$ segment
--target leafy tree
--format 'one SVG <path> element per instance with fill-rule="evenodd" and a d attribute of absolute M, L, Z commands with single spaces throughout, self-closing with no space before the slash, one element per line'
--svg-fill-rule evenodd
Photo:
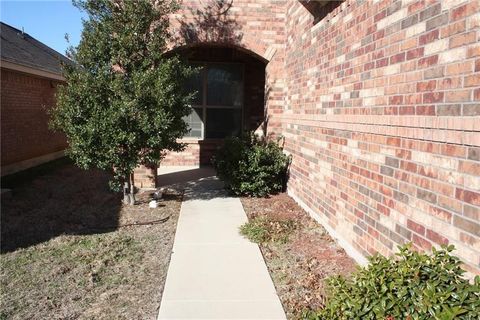
<path fill-rule="evenodd" d="M 134 203 L 132 172 L 140 164 L 151 165 L 159 162 L 166 150 L 180 151 L 184 146 L 176 141 L 189 130 L 182 118 L 191 112 L 190 103 L 192 95 L 184 90 L 184 84 L 194 71 L 175 56 L 166 57 L 169 24 L 168 15 L 178 8 L 175 0 L 141 0 L 133 1 L 111 0 L 78 0 L 73 4 L 88 14 L 88 19 L 84 20 L 81 40 L 77 48 L 70 48 L 68 53 L 73 63 L 64 66 L 65 85 L 59 88 L 57 95 L 57 104 L 52 110 L 52 128 L 65 132 L 69 145 L 67 153 L 78 166 L 85 169 L 95 167 L 114 171 L 114 177 L 110 184 L 113 190 L 119 190 L 124 185 L 125 202 Z"/>

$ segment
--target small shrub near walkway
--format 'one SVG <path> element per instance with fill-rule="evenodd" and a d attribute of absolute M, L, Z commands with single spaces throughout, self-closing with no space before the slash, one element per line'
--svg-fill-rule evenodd
<path fill-rule="evenodd" d="M 284 154 L 280 145 L 275 141 L 271 141 L 266 138 L 260 138 L 252 133 L 246 135 L 241 138 L 236 137 L 232 137 L 225 139 L 224 145 L 219 149 L 214 159 L 214 165 L 216 169 L 218 177 L 224 181 L 227 189 L 236 195 L 253 196 L 264 196 L 282 191 L 286 182 L 287 170 L 290 162 L 290 158 Z"/>
<path fill-rule="evenodd" d="M 401 247 L 397 257 L 389 258 L 378 255 L 372 257 L 368 266 L 354 273 L 352 279 L 347 279 L 341 276 L 332 277 L 328 282 L 328 297 L 326 306 L 318 312 L 310 314 L 308 320 L 325 320 L 374 319 L 397 320 L 404 319 L 427 319 L 450 320 L 458 319 L 471 320 L 480 319 L 480 277 L 476 277 L 473 284 L 463 277 L 464 272 L 461 268 L 459 259 L 452 255 L 453 246 L 444 247 L 429 254 L 414 252 L 408 245 Z"/>

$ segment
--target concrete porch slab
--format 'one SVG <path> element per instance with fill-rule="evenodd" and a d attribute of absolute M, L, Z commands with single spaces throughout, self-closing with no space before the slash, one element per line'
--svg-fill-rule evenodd
<path fill-rule="evenodd" d="M 157 187 L 160 187 L 172 185 L 179 185 L 195 181 L 202 178 L 215 176 L 215 172 L 212 166 L 207 166 L 203 167 L 195 166 L 161 166 L 157 170 Z"/>

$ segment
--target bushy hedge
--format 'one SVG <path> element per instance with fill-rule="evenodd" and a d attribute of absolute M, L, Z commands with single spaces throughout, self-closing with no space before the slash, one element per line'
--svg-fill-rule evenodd
<path fill-rule="evenodd" d="M 311 320 L 330 319 L 378 319 L 393 320 L 436 319 L 440 320 L 461 319 L 480 320 L 480 277 L 476 277 L 473 285 L 461 276 L 465 273 L 461 268 L 459 260 L 450 254 L 454 248 L 450 246 L 437 250 L 433 249 L 432 255 L 415 252 L 408 245 L 400 248 L 397 259 L 388 258 L 378 255 L 372 257 L 368 266 L 357 271 L 350 280 L 340 276 L 334 277 L 329 280 L 329 294 L 325 308 L 315 314 L 311 314 L 306 317 Z"/>
<path fill-rule="evenodd" d="M 249 134 L 242 137 L 231 137 L 226 139 L 223 146 L 219 149 L 213 161 L 217 172 L 218 177 L 224 181 L 226 188 L 236 195 L 263 196 L 282 191 L 285 181 L 290 158 L 283 153 L 281 148 L 278 143 L 264 138 L 260 138 L 253 134 Z"/>

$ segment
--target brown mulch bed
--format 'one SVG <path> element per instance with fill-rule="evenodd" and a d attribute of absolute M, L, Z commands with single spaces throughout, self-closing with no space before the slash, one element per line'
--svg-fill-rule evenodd
<path fill-rule="evenodd" d="M 249 219 L 264 215 L 275 220 L 286 220 L 291 219 L 297 222 L 297 227 L 286 243 L 276 242 L 262 243 L 260 246 L 281 301 L 289 319 L 297 319 L 301 317 L 302 313 L 308 310 L 317 310 L 323 306 L 325 301 L 325 279 L 330 276 L 337 275 L 349 275 L 355 268 L 355 263 L 335 241 L 331 238 L 323 227 L 313 219 L 289 197 L 285 192 L 268 198 L 241 198 L 242 203 Z"/>
<path fill-rule="evenodd" d="M 0 319 L 156 319 L 168 267 L 182 197 L 182 193 L 171 189 L 156 209 L 152 209 L 147 206 L 151 193 L 138 194 L 139 204 L 134 206 L 122 205 L 121 197 L 108 189 L 109 174 L 95 170 L 83 171 L 70 164 L 65 164 L 53 170 L 14 187 L 11 195 L 2 199 L 1 228 Z"/>

